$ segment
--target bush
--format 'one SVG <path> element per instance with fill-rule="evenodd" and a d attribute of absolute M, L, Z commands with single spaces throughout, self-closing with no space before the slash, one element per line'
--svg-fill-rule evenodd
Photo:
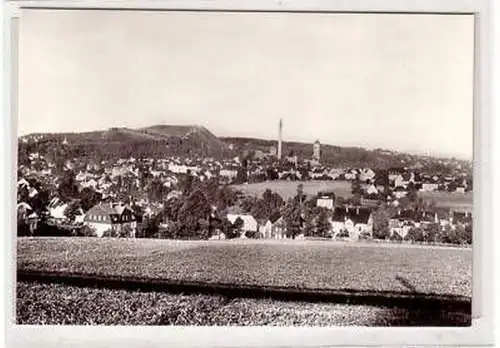
<path fill-rule="evenodd" d="M 95 229 L 94 229 L 89 226 L 87 226 L 85 225 L 80 228 L 75 230 L 76 234 L 76 236 L 83 237 L 95 237 L 97 236 L 96 233 Z"/>
<path fill-rule="evenodd" d="M 44 223 L 40 223 L 38 228 L 35 233 L 36 236 L 51 237 L 70 237 L 72 234 L 72 230 L 61 228 L 59 226 L 50 224 L 43 222 Z"/>
<path fill-rule="evenodd" d="M 245 235 L 247 238 L 258 239 L 260 238 L 260 233 L 255 231 L 247 231 L 246 230 Z"/>
<path fill-rule="evenodd" d="M 359 239 L 362 240 L 368 240 L 372 239 L 372 235 L 368 232 L 365 231 L 363 232 L 359 235 Z"/>
<path fill-rule="evenodd" d="M 336 237 L 339 238 L 348 238 L 349 236 L 349 232 L 345 229 L 342 230 L 338 233 Z"/>
<path fill-rule="evenodd" d="M 411 228 L 407 235 L 405 236 L 404 240 L 409 241 L 418 242 L 422 242 L 426 241 L 425 234 L 424 230 L 420 228 Z"/>
<path fill-rule="evenodd" d="M 393 241 L 399 241 L 399 242 L 403 241 L 403 239 L 399 234 L 395 232 L 394 234 L 393 232 L 389 239 Z"/>
<path fill-rule="evenodd" d="M 24 220 L 19 220 L 17 226 L 17 236 L 30 236 L 31 234 L 31 232 L 29 228 L 29 225 L 24 222 Z"/>
<path fill-rule="evenodd" d="M 133 228 L 127 225 L 126 225 L 119 229 L 118 233 L 117 231 L 117 236 L 120 238 L 129 238 L 133 237 Z"/>
<path fill-rule="evenodd" d="M 117 237 L 118 235 L 116 231 L 112 229 L 109 229 L 105 231 L 104 232 L 102 236 L 103 237 Z"/>

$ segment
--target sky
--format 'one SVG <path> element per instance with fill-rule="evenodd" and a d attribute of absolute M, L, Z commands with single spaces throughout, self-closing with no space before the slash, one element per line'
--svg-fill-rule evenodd
<path fill-rule="evenodd" d="M 19 41 L 18 135 L 42 132 L 79 132 L 117 127 L 135 128 L 159 124 L 204 125 L 217 136 L 235 136 L 277 139 L 279 118 L 283 118 L 283 140 L 290 141 L 320 142 L 335 145 L 387 149 L 415 153 L 473 158 L 473 88 L 474 20 L 472 15 L 257 13 L 115 11 L 95 10 L 26 10 L 21 17 Z"/>

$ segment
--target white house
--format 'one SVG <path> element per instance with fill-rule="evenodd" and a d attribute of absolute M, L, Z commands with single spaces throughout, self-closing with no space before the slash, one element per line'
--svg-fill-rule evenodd
<path fill-rule="evenodd" d="M 237 170 L 233 169 L 221 169 L 219 175 L 226 178 L 231 179 L 229 180 L 236 178 L 237 174 Z"/>
<path fill-rule="evenodd" d="M 400 174 L 396 176 L 394 180 L 394 187 L 401 187 L 406 188 L 407 184 L 407 183 L 404 179 L 404 177 Z"/>
<path fill-rule="evenodd" d="M 281 239 L 286 238 L 283 219 L 279 213 L 276 213 L 271 215 L 271 216 L 264 226 L 260 227 L 260 231 L 263 238 L 272 239 Z"/>
<path fill-rule="evenodd" d="M 30 187 L 29 190 L 29 197 L 31 198 L 35 197 L 38 193 L 38 192 L 34 187 Z"/>
<path fill-rule="evenodd" d="M 23 178 L 18 181 L 17 186 L 19 188 L 28 187 L 30 186 L 28 182 L 28 181 Z"/>
<path fill-rule="evenodd" d="M 316 204 L 317 207 L 322 207 L 326 208 L 330 210 L 333 210 L 335 205 L 335 201 L 336 197 L 334 192 L 318 192 L 318 194 Z"/>
<path fill-rule="evenodd" d="M 375 177 L 375 173 L 372 169 L 368 168 L 364 168 L 360 170 L 360 174 L 359 177 L 361 181 L 373 180 Z"/>
<path fill-rule="evenodd" d="M 75 223 L 84 223 L 85 214 L 82 209 L 83 208 L 79 208 L 77 211 L 77 214 L 75 216 Z"/>
<path fill-rule="evenodd" d="M 332 236 L 335 237 L 344 232 L 346 232 L 351 240 L 355 240 L 358 239 L 361 233 L 367 233 L 372 235 L 373 229 L 373 219 L 370 209 L 357 207 L 351 208 L 347 207 L 342 207 L 336 208 L 330 222 L 332 227 Z"/>
<path fill-rule="evenodd" d="M 68 206 L 68 204 L 61 201 L 57 198 L 53 198 L 47 207 L 50 217 L 56 220 L 61 221 L 66 220 L 67 216 L 65 215 L 65 211 Z"/>
<path fill-rule="evenodd" d="M 246 231 L 247 232 L 258 232 L 258 223 L 252 215 L 246 214 L 227 214 L 227 218 L 233 225 L 238 218 L 239 218 L 243 221 L 243 225 L 241 229 L 243 233 L 242 232 L 242 236 L 244 236 Z"/>
<path fill-rule="evenodd" d="M 393 192 L 394 197 L 398 199 L 405 197 L 408 193 L 408 191 L 404 188 L 400 186 L 398 186 Z"/>
<path fill-rule="evenodd" d="M 425 192 L 430 192 L 437 191 L 438 189 L 438 184 L 436 183 L 422 183 L 422 188 L 421 186 L 420 191 Z"/>
<path fill-rule="evenodd" d="M 370 184 L 365 187 L 365 192 L 368 194 L 378 194 L 378 190 L 376 186 L 374 184 Z"/>
<path fill-rule="evenodd" d="M 109 204 L 102 203 L 96 205 L 90 209 L 85 216 L 84 221 L 85 224 L 93 229 L 98 237 L 102 237 L 106 231 L 112 231 L 118 233 L 122 232 L 125 227 L 129 227 L 131 231 L 130 237 L 135 237 L 137 225 L 135 216 L 133 211 L 129 206 L 109 203 Z"/>
<path fill-rule="evenodd" d="M 168 166 L 168 170 L 174 173 L 179 174 L 186 174 L 189 172 L 188 171 L 194 174 L 200 171 L 200 168 L 196 166 L 190 166 L 182 164 L 170 163 Z"/>

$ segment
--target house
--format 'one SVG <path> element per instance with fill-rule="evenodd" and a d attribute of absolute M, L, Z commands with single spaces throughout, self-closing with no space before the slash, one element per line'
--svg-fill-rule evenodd
<path fill-rule="evenodd" d="M 405 197 L 408 193 L 408 191 L 404 188 L 401 186 L 397 186 L 393 192 L 394 197 L 398 199 Z"/>
<path fill-rule="evenodd" d="M 210 237 L 209 236 L 209 240 L 222 240 L 226 239 L 226 237 L 224 233 L 218 229 L 217 229 L 214 234 Z"/>
<path fill-rule="evenodd" d="M 403 176 L 403 175 L 400 174 L 396 176 L 394 180 L 394 187 L 401 187 L 406 188 L 407 184 L 407 182 Z"/>
<path fill-rule="evenodd" d="M 127 228 L 131 230 L 129 237 L 135 237 L 137 225 L 136 218 L 133 210 L 127 205 L 108 203 L 100 203 L 91 208 L 86 214 L 84 220 L 84 224 L 95 230 L 98 237 L 102 237 L 106 231 L 110 231 L 112 235 L 123 233 Z"/>
<path fill-rule="evenodd" d="M 368 184 L 364 189 L 366 193 L 366 194 L 371 195 L 375 195 L 379 193 L 378 189 L 377 188 L 374 184 Z"/>
<path fill-rule="evenodd" d="M 75 215 L 74 220 L 75 223 L 84 223 L 85 214 L 82 208 L 78 208 L 78 209 Z"/>
<path fill-rule="evenodd" d="M 373 220 L 371 212 L 371 209 L 360 207 L 349 207 L 345 206 L 336 208 L 331 219 L 332 235 L 334 238 L 344 232 L 346 232 L 351 240 L 355 240 L 359 238 L 360 234 L 365 233 L 372 235 L 373 229 Z"/>
<path fill-rule="evenodd" d="M 27 203 L 25 202 L 21 202 L 17 204 L 17 211 L 19 216 L 23 218 L 27 217 L 31 211 L 33 211 L 32 207 Z"/>
<path fill-rule="evenodd" d="M 283 218 L 279 212 L 275 212 L 277 213 L 272 214 L 269 219 L 260 230 L 262 238 L 273 239 L 282 239 L 286 237 L 284 226 Z"/>
<path fill-rule="evenodd" d="M 379 206 L 380 202 L 380 201 L 375 199 L 371 199 L 361 198 L 360 201 L 360 205 L 365 207 L 376 208 Z"/>
<path fill-rule="evenodd" d="M 334 192 L 318 192 L 316 204 L 317 207 L 324 207 L 330 210 L 334 209 L 336 197 Z"/>
<path fill-rule="evenodd" d="M 227 218 L 234 226 L 234 224 L 239 217 L 243 222 L 243 226 L 241 228 L 242 233 L 241 237 L 245 237 L 247 232 L 258 232 L 258 223 L 252 215 L 246 214 L 227 214 Z"/>
<path fill-rule="evenodd" d="M 389 219 L 389 230 L 392 237 L 397 234 L 404 239 L 411 229 L 419 226 L 420 217 L 418 212 L 414 210 L 398 210 L 398 212 Z"/>
<path fill-rule="evenodd" d="M 57 223 L 59 223 L 63 222 L 67 220 L 67 216 L 65 214 L 66 209 L 68 206 L 68 204 L 63 202 L 59 199 L 57 198 L 53 198 L 50 202 L 48 206 L 49 217 Z"/>
<path fill-rule="evenodd" d="M 398 235 L 403 239 L 407 236 L 410 230 L 415 227 L 415 224 L 411 222 L 407 221 L 390 220 L 389 225 L 390 236 Z"/>
<path fill-rule="evenodd" d="M 436 208 L 435 211 L 435 223 L 439 223 L 442 228 L 446 226 L 452 225 L 453 218 L 453 214 L 452 213 L 449 209 L 443 208 Z"/>
<path fill-rule="evenodd" d="M 39 219 L 38 215 L 34 212 L 32 208 L 28 203 L 24 202 L 20 202 L 17 206 L 18 219 L 22 219 L 29 227 L 30 232 L 32 235 L 35 230 L 36 230 Z"/>
<path fill-rule="evenodd" d="M 31 198 L 35 197 L 38 193 L 38 189 L 37 191 L 34 187 L 30 187 L 29 190 L 28 196 Z"/>
<path fill-rule="evenodd" d="M 359 179 L 363 182 L 374 180 L 376 174 L 375 173 L 372 169 L 368 168 L 364 168 L 360 170 Z"/>
<path fill-rule="evenodd" d="M 26 188 L 30 186 L 30 185 L 26 179 L 23 178 L 21 179 L 17 182 L 17 185 L 18 189 L 26 187 Z"/>
<path fill-rule="evenodd" d="M 236 169 L 221 169 L 219 175 L 223 177 L 229 179 L 227 180 L 231 181 L 237 177 L 237 173 L 238 173 Z"/>
<path fill-rule="evenodd" d="M 436 183 L 422 183 L 422 188 L 421 186 L 420 191 L 425 192 L 430 192 L 437 191 L 438 189 L 438 184 Z"/>

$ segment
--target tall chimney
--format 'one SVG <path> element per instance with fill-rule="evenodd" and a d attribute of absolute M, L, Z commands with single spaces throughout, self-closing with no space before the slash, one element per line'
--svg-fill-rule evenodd
<path fill-rule="evenodd" d="M 278 144 L 277 155 L 278 159 L 281 159 L 282 155 L 282 120 L 280 117 L 279 126 Z"/>

